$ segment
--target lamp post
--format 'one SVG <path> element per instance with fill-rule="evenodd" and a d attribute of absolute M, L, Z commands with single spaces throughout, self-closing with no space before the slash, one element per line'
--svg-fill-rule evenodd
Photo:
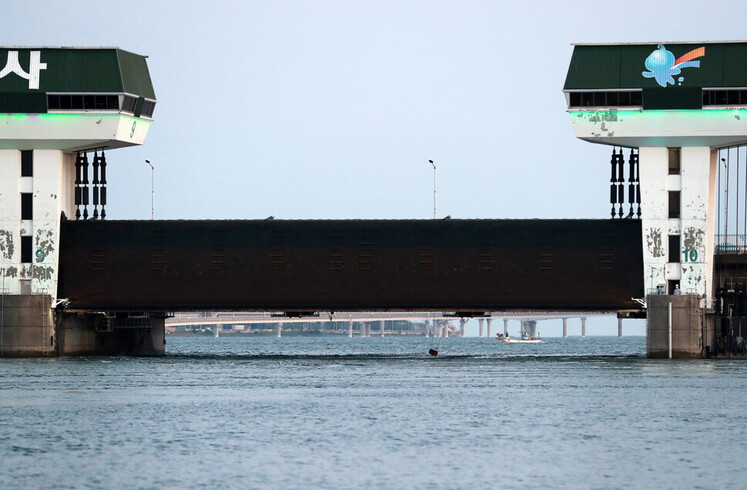
<path fill-rule="evenodd" d="M 434 187 L 433 193 L 434 209 L 433 214 L 433 218 L 436 219 L 436 166 L 433 160 L 429 160 L 429 162 L 433 167 L 433 189 Z"/>
<path fill-rule="evenodd" d="M 150 219 L 154 220 L 154 208 L 155 202 L 154 181 L 154 167 L 148 159 L 144 161 L 151 167 L 152 173 L 152 218 Z"/>

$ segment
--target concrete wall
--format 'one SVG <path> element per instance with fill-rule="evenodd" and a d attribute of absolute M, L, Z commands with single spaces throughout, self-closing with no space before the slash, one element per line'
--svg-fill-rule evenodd
<path fill-rule="evenodd" d="M 28 178 L 21 179 L 21 152 L 16 150 L 0 150 L 0 276 L 0 293 L 20 294 L 20 285 L 18 281 L 20 265 L 21 208 L 20 191 L 26 192 L 31 183 Z"/>
<path fill-rule="evenodd" d="M 647 300 L 647 355 L 651 358 L 668 358 L 670 345 L 669 332 L 670 319 L 669 312 L 669 306 L 671 302 L 671 348 L 672 358 L 698 358 L 703 357 L 703 351 L 701 345 L 701 337 L 703 330 L 703 313 L 701 307 L 701 298 L 696 295 L 648 295 Z"/>
<path fill-rule="evenodd" d="M 713 287 L 713 236 L 715 232 L 716 152 L 708 147 L 681 147 L 680 152 L 680 175 L 668 175 L 669 155 L 667 147 L 641 147 L 639 151 L 644 267 L 645 286 L 649 292 L 659 284 L 665 284 L 669 281 L 679 282 L 682 291 L 699 295 L 711 295 Z M 669 191 L 680 191 L 680 218 L 669 218 Z M 680 236 L 678 250 L 672 251 L 679 258 L 679 262 L 670 262 L 669 236 Z"/>
<path fill-rule="evenodd" d="M 17 150 L 0 150 L 0 287 L 5 294 L 19 294 L 26 293 L 51 295 L 53 303 L 56 298 L 59 257 L 58 250 L 61 212 L 65 212 L 67 216 L 72 218 L 74 214 L 74 156 L 58 150 L 33 150 L 33 176 L 21 177 L 21 152 Z M 21 220 L 21 193 L 31 193 L 33 197 L 33 219 Z M 32 237 L 32 262 L 21 263 L 21 237 Z M 29 291 L 22 290 L 25 283 Z"/>
<path fill-rule="evenodd" d="M 50 295 L 0 295 L 0 357 L 28 357 L 51 356 L 55 355 L 56 340 Z"/>

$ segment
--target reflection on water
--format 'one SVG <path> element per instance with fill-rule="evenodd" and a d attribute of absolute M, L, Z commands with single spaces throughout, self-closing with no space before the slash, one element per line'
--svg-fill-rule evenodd
<path fill-rule="evenodd" d="M 362 338 L 170 338 L 165 358 L 82 358 L 0 361 L 0 487 L 201 487 L 342 488 L 374 486 L 389 488 L 604 487 L 711 487 L 742 486 L 741 468 L 747 449 L 741 415 L 747 411 L 747 400 L 742 393 L 747 375 L 747 363 L 736 361 L 665 361 L 644 359 L 645 338 L 550 339 L 539 345 L 504 345 L 489 339 Z M 436 344 L 440 353 L 436 358 L 426 352 Z"/>

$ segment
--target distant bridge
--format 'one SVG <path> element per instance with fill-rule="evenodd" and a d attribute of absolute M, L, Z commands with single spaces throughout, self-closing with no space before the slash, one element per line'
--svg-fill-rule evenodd
<path fill-rule="evenodd" d="M 165 324 L 166 328 L 207 326 L 244 325 L 257 325 L 274 326 L 279 337 L 286 323 L 331 323 L 342 324 L 343 328 L 336 330 L 343 331 L 347 327 L 348 336 L 352 337 L 354 330 L 353 325 L 358 324 L 359 335 L 364 336 L 377 335 L 376 331 L 362 325 L 375 323 L 379 326 L 378 335 L 385 336 L 385 323 L 395 321 L 423 322 L 427 324 L 420 335 L 450 336 L 449 326 L 435 326 L 438 321 L 450 321 L 459 319 L 461 324 L 460 335 L 464 337 L 467 318 L 458 316 L 457 312 L 329 312 L 310 315 L 288 317 L 284 314 L 237 312 L 208 314 L 202 313 L 181 313 L 166 319 Z M 540 320 L 563 319 L 563 337 L 567 336 L 567 319 L 572 318 L 581 318 L 581 335 L 586 337 L 586 318 L 591 317 L 613 316 L 615 313 L 584 312 L 494 312 L 478 317 L 479 327 L 479 337 L 483 337 L 485 322 L 487 326 L 487 336 L 491 337 L 491 324 L 493 320 L 503 320 L 503 332 L 508 334 L 508 320 L 520 321 L 522 333 L 536 331 L 536 322 Z M 622 338 L 622 318 L 618 318 L 618 335 Z"/>

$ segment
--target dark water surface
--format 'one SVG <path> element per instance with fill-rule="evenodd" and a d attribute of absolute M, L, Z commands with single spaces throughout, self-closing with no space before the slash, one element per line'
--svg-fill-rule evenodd
<path fill-rule="evenodd" d="M 438 358 L 426 355 L 438 343 L 428 339 L 364 338 L 168 338 L 168 355 L 161 358 L 98 357 L 33 360 L 0 359 L 0 488 L 639 488 L 745 488 L 747 477 L 747 432 L 745 428 L 747 361 L 661 361 L 644 359 L 645 338 L 549 339 L 538 345 L 505 345 L 490 339 L 442 339 Z"/>

